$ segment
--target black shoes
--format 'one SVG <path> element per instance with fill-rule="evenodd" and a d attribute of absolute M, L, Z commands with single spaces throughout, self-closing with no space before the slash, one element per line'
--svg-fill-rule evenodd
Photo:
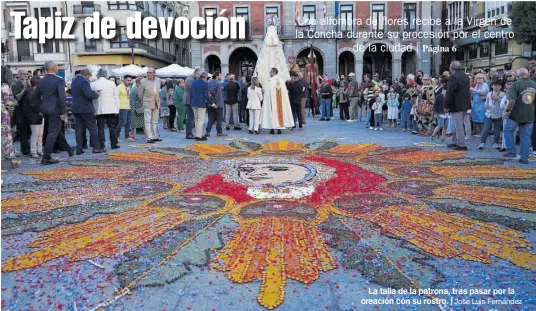
<path fill-rule="evenodd" d="M 260 133 L 260 131 L 255 131 L 255 134 L 259 135 Z"/>
<path fill-rule="evenodd" d="M 75 155 L 76 148 L 74 147 L 69 147 L 68 151 L 69 157 L 71 157 Z"/>
<path fill-rule="evenodd" d="M 156 142 L 154 139 L 151 139 L 147 140 L 147 143 L 152 144 Z"/>
<path fill-rule="evenodd" d="M 275 132 L 272 128 L 272 130 L 270 130 L 270 134 L 275 134 Z"/>
<path fill-rule="evenodd" d="M 110 148 L 112 149 L 119 149 L 120 147 L 120 145 L 115 145 Z"/>
<path fill-rule="evenodd" d="M 254 131 L 250 130 L 249 129 L 249 134 L 254 134 Z"/>
<path fill-rule="evenodd" d="M 161 142 L 163 140 L 159 138 L 155 138 L 154 141 L 159 142 Z"/>
<path fill-rule="evenodd" d="M 210 137 L 210 131 L 206 131 L 206 135 L 204 136 L 209 137 Z"/>
<path fill-rule="evenodd" d="M 85 153 L 84 150 L 83 150 L 78 151 L 77 149 L 76 154 L 76 155 L 80 155 Z"/>
<path fill-rule="evenodd" d="M 186 139 L 195 139 L 197 138 L 193 135 L 188 135 L 187 134 Z"/>
<path fill-rule="evenodd" d="M 198 137 L 195 138 L 197 142 L 198 141 L 205 141 L 208 139 L 206 138 L 208 137 L 204 136 L 200 138 Z"/>
<path fill-rule="evenodd" d="M 450 143 L 449 148 L 457 151 L 466 151 L 468 150 L 466 146 L 459 146 L 455 144 L 451 144 Z"/>
<path fill-rule="evenodd" d="M 236 127 L 235 125 L 234 130 L 241 130 L 241 127 L 237 126 Z"/>
<path fill-rule="evenodd" d="M 46 165 L 56 164 L 60 162 L 59 161 L 55 159 L 49 158 L 47 159 L 43 158 L 41 162 L 41 164 Z"/>
<path fill-rule="evenodd" d="M 104 151 L 105 150 L 99 149 L 93 149 L 93 153 L 103 153 Z"/>
<path fill-rule="evenodd" d="M 282 134 L 281 130 L 277 130 L 277 134 Z"/>

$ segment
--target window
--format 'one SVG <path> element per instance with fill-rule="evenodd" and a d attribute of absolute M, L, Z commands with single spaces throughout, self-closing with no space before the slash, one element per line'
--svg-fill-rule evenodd
<path fill-rule="evenodd" d="M 314 5 L 304 5 L 303 8 L 303 17 L 305 21 L 306 22 L 304 23 L 309 25 L 309 29 L 314 31 L 316 28 L 316 6 Z"/>
<path fill-rule="evenodd" d="M 249 20 L 249 8 L 247 7 L 237 7 L 235 10 L 235 16 L 238 17 L 243 17 L 247 23 Z"/>
<path fill-rule="evenodd" d="M 206 13 L 212 13 L 212 16 L 215 17 L 217 16 L 217 9 L 215 8 L 204 8 L 204 16 L 206 17 L 209 15 Z"/>
<path fill-rule="evenodd" d="M 111 48 L 129 48 L 129 41 L 126 35 L 126 28 L 125 26 L 121 26 L 117 29 L 117 33 L 116 37 L 114 37 L 110 43 L 111 44 Z"/>
<path fill-rule="evenodd" d="M 504 14 L 505 12 L 505 8 L 503 5 L 501 8 L 501 14 Z"/>
<path fill-rule="evenodd" d="M 487 18 L 490 18 L 491 17 L 491 13 L 489 10 L 487 13 Z"/>
<path fill-rule="evenodd" d="M 268 16 L 272 14 L 276 16 L 277 17 L 279 17 L 279 7 L 277 6 L 268 6 L 270 7 L 266 7 L 265 12 L 266 16 Z"/>
<path fill-rule="evenodd" d="M 378 32 L 382 32 L 386 29 L 384 29 L 385 9 L 385 5 L 383 4 L 373 4 L 372 7 L 372 24 L 373 30 Z"/>
<path fill-rule="evenodd" d="M 342 23 L 341 22 L 340 29 L 342 31 L 352 31 L 353 29 L 353 5 L 341 5 L 340 8 L 340 17 L 341 21 L 346 21 L 346 24 Z"/>
<path fill-rule="evenodd" d="M 489 42 L 482 42 L 480 45 L 480 57 L 489 57 Z"/>
<path fill-rule="evenodd" d="M 494 17 L 495 15 L 495 10 L 492 10 L 491 13 L 491 17 Z"/>
<path fill-rule="evenodd" d="M 495 55 L 500 55 L 509 53 L 508 52 L 508 39 L 506 38 L 503 38 L 495 40 Z"/>
<path fill-rule="evenodd" d="M 138 10 L 142 11 L 144 9 L 143 7 L 143 3 L 140 1 L 109 1 L 108 4 L 108 10 Z"/>
<path fill-rule="evenodd" d="M 465 49 L 463 48 L 458 48 L 455 55 L 455 59 L 459 61 L 464 61 L 465 59 Z"/>
<path fill-rule="evenodd" d="M 43 45 L 43 53 L 53 53 L 54 51 L 54 44 L 53 40 L 47 39 Z M 41 8 L 41 16 L 44 17 L 52 17 L 52 13 L 50 8 Z"/>
<path fill-rule="evenodd" d="M 477 58 L 477 54 L 478 48 L 477 44 L 471 44 L 469 47 L 469 59 L 475 59 Z"/>
<path fill-rule="evenodd" d="M 314 5 L 304 5 L 303 8 L 303 15 L 304 19 L 311 21 L 315 20 L 315 25 L 316 23 L 316 6 Z M 311 23 L 310 21 L 309 23 Z"/>
<path fill-rule="evenodd" d="M 415 31 L 416 29 L 416 4 L 412 3 L 413 4 L 404 4 L 404 17 L 408 24 L 408 25 L 405 26 L 405 31 Z"/>

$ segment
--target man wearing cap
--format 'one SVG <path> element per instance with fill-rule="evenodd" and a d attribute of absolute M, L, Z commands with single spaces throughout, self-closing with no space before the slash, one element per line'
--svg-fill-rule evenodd
<path fill-rule="evenodd" d="M 148 76 L 141 81 L 138 91 L 139 96 L 143 104 L 144 110 L 144 121 L 148 142 L 149 143 L 153 143 L 158 141 L 162 141 L 159 137 L 158 130 L 158 126 L 160 106 L 160 95 L 159 93 L 161 82 L 159 78 L 155 77 L 155 68 L 148 68 L 147 75 Z"/>
<path fill-rule="evenodd" d="M 104 149 L 105 143 L 105 124 L 107 125 L 110 133 L 110 139 L 111 149 L 117 149 L 119 148 L 116 130 L 117 121 L 117 117 L 119 113 L 120 107 L 118 92 L 117 87 L 113 81 L 107 79 L 108 75 L 106 69 L 100 69 L 97 74 L 98 80 L 90 84 L 92 91 L 100 94 L 97 98 L 93 99 L 93 103 L 97 121 L 99 146 Z"/>
<path fill-rule="evenodd" d="M 354 73 L 349 73 L 348 77 L 350 81 L 348 88 L 348 94 L 350 106 L 349 120 L 346 121 L 348 122 L 357 122 L 358 114 L 357 110 L 358 106 L 359 96 L 359 86 Z"/>

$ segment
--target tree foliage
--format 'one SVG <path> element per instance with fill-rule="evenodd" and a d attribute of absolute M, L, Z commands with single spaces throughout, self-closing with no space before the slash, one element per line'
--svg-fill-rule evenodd
<path fill-rule="evenodd" d="M 536 2 L 534 1 L 520 2 L 522 1 L 514 1 L 512 4 L 512 10 L 510 14 L 510 17 L 512 21 L 515 38 L 516 42 L 520 43 L 531 44 L 536 44 Z"/>

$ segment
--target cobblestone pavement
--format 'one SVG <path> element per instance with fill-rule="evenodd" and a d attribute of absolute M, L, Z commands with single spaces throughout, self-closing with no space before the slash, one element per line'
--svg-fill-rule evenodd
<path fill-rule="evenodd" d="M 250 135 L 246 129 L 228 132 L 228 137 L 213 137 L 202 143 L 184 139 L 184 134 L 161 130 L 163 141 L 149 146 L 139 139 L 137 143 L 121 142 L 121 148 L 104 154 L 69 157 L 59 153 L 62 163 L 46 167 L 27 157 L 21 167 L 2 173 L 2 310 L 420 310 L 535 310 L 536 304 L 532 289 L 536 276 L 535 234 L 536 220 L 536 161 L 524 166 L 513 160 L 505 161 L 500 152 L 491 149 L 491 142 L 484 151 L 477 150 L 478 137 L 468 140 L 469 152 L 454 152 L 425 138 L 396 130 L 371 131 L 363 123 L 323 122 L 310 118 L 304 131 L 285 131 L 280 135 Z M 68 132 L 67 138 L 74 146 L 74 133 Z"/>

